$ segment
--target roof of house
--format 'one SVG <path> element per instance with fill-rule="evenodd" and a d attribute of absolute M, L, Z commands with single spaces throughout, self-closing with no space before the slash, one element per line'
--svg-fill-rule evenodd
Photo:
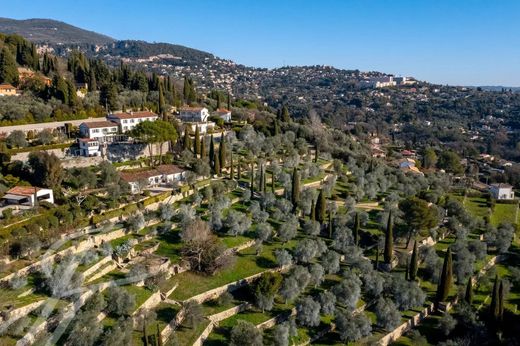
<path fill-rule="evenodd" d="M 498 188 L 504 188 L 511 189 L 513 186 L 509 184 L 505 183 L 495 183 L 490 185 L 493 187 Z"/>
<path fill-rule="evenodd" d="M 225 114 L 230 113 L 230 110 L 226 109 L 219 109 L 215 112 Z"/>
<path fill-rule="evenodd" d="M 123 180 L 127 182 L 135 182 L 157 176 L 173 174 L 180 173 L 185 170 L 175 165 L 161 165 L 147 170 L 124 172 L 120 172 L 120 175 Z"/>
<path fill-rule="evenodd" d="M 16 88 L 12 85 L 8 83 L 3 83 L 1 84 L 0 85 L 0 89 L 14 89 Z"/>
<path fill-rule="evenodd" d="M 42 190 L 42 188 L 29 186 L 15 186 L 6 192 L 6 196 L 8 194 L 22 196 L 31 196 L 35 194 L 38 191 Z"/>
<path fill-rule="evenodd" d="M 184 107 L 179 109 L 180 112 L 199 112 L 206 108 L 204 107 Z"/>
<path fill-rule="evenodd" d="M 128 112 L 111 114 L 108 116 L 112 118 L 123 119 L 147 118 L 158 117 L 158 115 L 152 112 L 148 111 L 141 111 L 137 112 Z"/>
<path fill-rule="evenodd" d="M 90 129 L 97 128 L 116 127 L 118 126 L 117 123 L 110 121 L 97 121 L 93 122 L 84 122 L 79 125 L 81 126 L 83 125 Z"/>

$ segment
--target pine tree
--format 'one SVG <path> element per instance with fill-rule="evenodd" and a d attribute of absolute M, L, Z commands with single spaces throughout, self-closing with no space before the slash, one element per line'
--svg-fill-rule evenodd
<path fill-rule="evenodd" d="M 470 276 L 467 283 L 466 288 L 464 300 L 470 305 L 472 305 L 473 301 L 473 292 L 472 281 L 472 277 Z"/>
<path fill-rule="evenodd" d="M 201 158 L 205 158 L 206 156 L 206 149 L 205 140 L 205 136 L 202 136 L 200 146 L 200 156 Z"/>
<path fill-rule="evenodd" d="M 437 290 L 437 303 L 441 302 L 446 301 L 450 291 L 452 285 L 453 279 L 452 256 L 451 252 L 451 248 L 448 248 L 444 260 L 442 271 Z"/>
<path fill-rule="evenodd" d="M 198 126 L 196 126 L 194 144 L 194 151 L 195 155 L 200 155 L 201 153 L 201 145 L 200 134 L 200 130 Z"/>
<path fill-rule="evenodd" d="M 500 296 L 499 287 L 500 283 L 499 282 L 498 275 L 496 275 L 493 287 L 491 304 L 490 305 L 490 312 L 492 316 L 496 319 L 498 319 L 500 315 Z"/>
<path fill-rule="evenodd" d="M 409 276 L 410 280 L 415 280 L 417 276 L 418 268 L 418 264 L 417 241 L 415 241 L 414 244 L 413 250 L 410 262 L 410 271 Z"/>
<path fill-rule="evenodd" d="M 296 167 L 293 169 L 292 180 L 292 186 L 291 197 L 294 208 L 295 210 L 300 198 L 300 180 L 299 173 Z"/>
<path fill-rule="evenodd" d="M 212 134 L 210 138 L 209 155 L 209 159 L 210 165 L 214 165 L 215 155 L 215 148 L 213 136 Z"/>
<path fill-rule="evenodd" d="M 222 133 L 221 136 L 219 148 L 219 158 L 221 167 L 224 168 L 226 167 L 226 162 L 227 150 L 225 140 L 224 133 Z"/>
<path fill-rule="evenodd" d="M 15 87 L 18 83 L 18 72 L 15 59 L 13 55 L 9 49 L 4 46 L 0 54 L 0 83 L 6 83 L 13 84 Z"/>
<path fill-rule="evenodd" d="M 393 257 L 393 227 L 392 216 L 392 212 L 390 211 L 388 218 L 386 230 L 385 235 L 385 240 L 384 259 L 384 263 L 389 264 L 391 264 Z"/>
<path fill-rule="evenodd" d="M 359 239 L 360 225 L 359 212 L 356 212 L 355 216 L 354 227 L 354 244 L 357 246 L 359 246 Z"/>
<path fill-rule="evenodd" d="M 326 218 L 326 201 L 325 197 L 324 192 L 323 190 L 320 190 L 316 204 L 316 220 L 318 221 L 322 224 L 325 222 Z"/>

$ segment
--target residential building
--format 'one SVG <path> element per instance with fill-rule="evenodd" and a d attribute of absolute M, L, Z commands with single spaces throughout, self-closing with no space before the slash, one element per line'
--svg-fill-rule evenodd
<path fill-rule="evenodd" d="M 397 83 L 394 81 L 392 76 L 383 76 L 381 77 L 371 77 L 363 80 L 359 82 L 359 87 L 364 88 L 379 88 L 395 86 Z"/>
<path fill-rule="evenodd" d="M 214 122 L 208 121 L 209 122 L 197 123 L 185 123 L 185 126 L 189 128 L 191 132 L 189 133 L 194 134 L 196 131 L 197 126 L 199 129 L 199 133 L 202 135 L 208 133 L 209 130 L 213 130 L 214 129 L 216 125 Z"/>
<path fill-rule="evenodd" d="M 219 109 L 214 113 L 216 113 L 216 117 L 217 116 L 224 120 L 224 122 L 230 122 L 231 120 L 231 111 L 227 109 Z"/>
<path fill-rule="evenodd" d="M 101 141 L 113 141 L 114 136 L 118 135 L 119 128 L 118 124 L 113 121 L 98 121 L 94 122 L 84 122 L 79 125 L 80 135 L 85 138 L 94 139 L 98 139 Z"/>
<path fill-rule="evenodd" d="M 131 188 L 131 193 L 135 194 L 141 191 L 143 188 L 161 185 L 170 185 L 174 183 L 183 181 L 185 176 L 186 171 L 183 169 L 175 165 L 159 165 L 161 166 L 154 167 L 150 169 L 130 172 L 120 172 L 121 178 L 129 184 Z"/>
<path fill-rule="evenodd" d="M 184 122 L 204 122 L 208 121 L 209 116 L 209 112 L 207 108 L 203 107 L 186 107 L 179 109 L 179 119 Z"/>
<path fill-rule="evenodd" d="M 12 85 L 7 83 L 4 83 L 0 84 L 0 96 L 17 96 L 18 94 L 17 89 Z"/>
<path fill-rule="evenodd" d="M 78 141 L 79 149 L 79 153 L 80 155 L 89 157 L 92 156 L 100 156 L 101 154 L 101 146 L 99 140 L 95 139 L 85 138 L 79 138 Z"/>
<path fill-rule="evenodd" d="M 511 200 L 515 198 L 513 188 L 511 185 L 502 183 L 497 183 L 499 184 L 491 184 L 489 188 L 489 191 L 494 199 L 499 200 Z"/>
<path fill-rule="evenodd" d="M 1 199 L 3 205 L 14 205 L 34 207 L 37 202 L 44 202 L 54 203 L 53 193 L 52 189 L 48 189 L 44 188 L 28 186 L 16 186 L 7 191 Z"/>
<path fill-rule="evenodd" d="M 158 115 L 152 112 L 148 111 L 141 111 L 139 112 L 133 112 L 115 113 L 107 115 L 107 120 L 112 121 L 118 124 L 120 133 L 124 133 L 131 130 L 138 124 L 145 121 L 156 121 L 159 117 Z"/>

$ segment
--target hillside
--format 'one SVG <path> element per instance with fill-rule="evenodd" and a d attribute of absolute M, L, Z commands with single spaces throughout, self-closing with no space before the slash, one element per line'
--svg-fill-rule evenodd
<path fill-rule="evenodd" d="M 11 34 L 18 34 L 36 43 L 44 43 L 53 45 L 58 44 L 103 45 L 114 41 L 114 39 L 105 35 L 99 34 L 95 32 L 82 29 L 63 22 L 47 19 L 34 19 L 18 20 L 6 18 L 0 18 L 0 32 Z"/>

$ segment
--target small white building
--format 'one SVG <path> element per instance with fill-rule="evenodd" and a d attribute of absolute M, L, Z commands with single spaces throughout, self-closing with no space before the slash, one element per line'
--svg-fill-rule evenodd
<path fill-rule="evenodd" d="M 380 88 L 396 86 L 397 83 L 394 80 L 392 76 L 383 76 L 381 77 L 371 77 L 363 80 L 359 82 L 359 87 L 364 88 Z"/>
<path fill-rule="evenodd" d="M 511 185 L 502 183 L 498 183 L 500 184 L 491 184 L 489 188 L 489 190 L 493 198 L 497 200 L 511 200 L 515 198 L 513 188 Z"/>
<path fill-rule="evenodd" d="M 94 139 L 98 139 L 101 141 L 112 141 L 113 137 L 118 134 L 119 128 L 117 123 L 112 121 L 98 121 L 94 122 L 84 122 L 79 125 L 80 135 L 85 138 Z"/>
<path fill-rule="evenodd" d="M 98 139 L 83 138 L 79 138 L 81 139 L 78 139 L 79 150 L 79 154 L 83 156 L 89 157 L 94 156 L 100 156 L 101 154 L 101 144 Z"/>
<path fill-rule="evenodd" d="M 4 205 L 14 205 L 35 207 L 35 201 L 40 202 L 46 201 L 44 202 L 54 203 L 53 193 L 52 189 L 48 189 L 44 188 L 28 186 L 16 186 L 7 191 L 1 199 Z"/>
<path fill-rule="evenodd" d="M 161 185 L 161 184 L 168 185 L 178 182 L 184 181 L 186 171 L 183 169 L 175 165 L 161 165 L 159 166 L 145 170 L 130 172 L 120 172 L 121 178 L 129 184 L 133 194 L 140 192 L 144 188 Z"/>
<path fill-rule="evenodd" d="M 224 122 L 230 122 L 231 120 L 231 111 L 227 109 L 218 109 L 215 113 L 218 117 L 224 120 Z"/>
<path fill-rule="evenodd" d="M 183 122 L 204 122 L 208 121 L 209 116 L 209 112 L 207 108 L 203 107 L 184 107 L 180 109 L 179 110 L 179 119 Z"/>
<path fill-rule="evenodd" d="M 107 120 L 112 121 L 118 124 L 119 130 L 120 133 L 124 133 L 131 130 L 138 124 L 145 121 L 156 121 L 159 117 L 158 115 L 152 112 L 148 111 L 141 111 L 139 112 L 130 112 L 109 114 L 107 117 Z"/>
<path fill-rule="evenodd" d="M 197 126 L 199 128 L 199 132 L 201 135 L 209 133 L 207 132 L 215 128 L 216 124 L 211 121 L 207 121 L 209 122 L 197 123 L 185 123 L 185 126 L 189 128 L 191 134 L 195 134 Z"/>

